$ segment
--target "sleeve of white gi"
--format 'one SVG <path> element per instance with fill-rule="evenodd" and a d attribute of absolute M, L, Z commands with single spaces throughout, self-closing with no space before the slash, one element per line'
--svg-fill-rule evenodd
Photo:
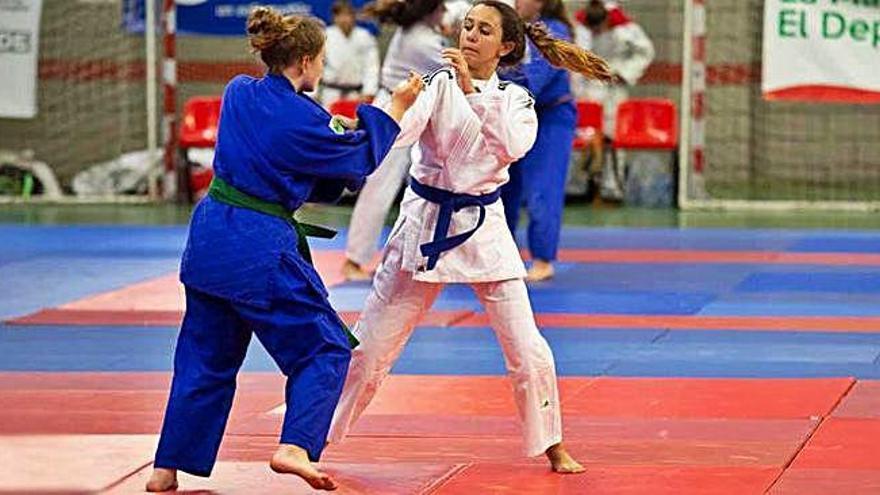
<path fill-rule="evenodd" d="M 611 68 L 616 72 L 630 85 L 634 85 L 642 76 L 655 57 L 655 50 L 653 44 L 644 31 L 637 23 L 630 23 L 616 28 L 619 32 L 615 33 L 620 43 L 625 43 L 627 56 L 621 61 Z"/>
<path fill-rule="evenodd" d="M 481 134 L 487 152 L 499 157 L 499 161 L 506 164 L 522 158 L 532 147 L 537 135 L 538 120 L 534 107 L 534 100 L 526 90 L 511 83 L 505 90 L 484 95 L 476 94 L 468 95 L 467 98 L 473 110 L 481 122 Z"/>
<path fill-rule="evenodd" d="M 407 111 L 399 123 L 401 131 L 392 147 L 396 148 L 406 147 L 418 142 L 430 119 L 439 100 L 438 93 L 439 84 L 429 82 L 417 98 L 415 102 Z M 389 101 L 388 105 L 389 109 L 391 104 Z"/>

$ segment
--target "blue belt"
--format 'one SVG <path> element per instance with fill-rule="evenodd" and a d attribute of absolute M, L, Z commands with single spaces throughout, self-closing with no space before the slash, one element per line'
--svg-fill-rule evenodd
<path fill-rule="evenodd" d="M 500 189 L 485 195 L 472 195 L 455 193 L 423 184 L 411 176 L 409 186 L 415 194 L 429 202 L 440 205 L 439 212 L 432 242 L 425 243 L 420 246 L 421 255 L 428 257 L 427 270 L 434 269 L 441 253 L 451 250 L 467 241 L 484 223 L 486 214 L 485 206 L 489 205 L 499 200 L 501 195 Z M 447 237 L 453 213 L 467 207 L 479 207 L 479 220 L 474 228 L 466 232 L 449 237 Z"/>

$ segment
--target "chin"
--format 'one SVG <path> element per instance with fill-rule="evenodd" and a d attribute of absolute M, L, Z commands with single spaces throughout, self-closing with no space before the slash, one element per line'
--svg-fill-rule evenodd
<path fill-rule="evenodd" d="M 462 54 L 464 59 L 470 67 L 471 66 L 475 64 L 479 64 L 480 61 L 478 59 L 478 54 L 471 52 L 463 52 Z"/>

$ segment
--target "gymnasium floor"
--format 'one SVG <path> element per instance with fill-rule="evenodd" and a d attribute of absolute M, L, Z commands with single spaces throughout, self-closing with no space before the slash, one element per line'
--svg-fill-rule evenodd
<path fill-rule="evenodd" d="M 533 305 L 558 363 L 567 444 L 589 469 L 584 476 L 551 475 L 542 461 L 524 458 L 500 351 L 473 294 L 465 287 L 448 288 L 406 348 L 392 375 L 348 442 L 328 449 L 324 462 L 348 494 L 799 494 L 880 494 L 880 221 L 874 216 L 755 216 L 570 209 L 557 279 L 530 287 Z M 185 237 L 185 212 L 172 209 L 28 208 L 3 206 L 0 210 L 0 470 L 0 493 L 138 493 L 147 477 L 167 394 L 176 330 L 183 307 L 175 272 Z M 259 344 L 253 345 L 240 377 L 237 400 L 214 476 L 208 479 L 183 477 L 181 487 L 189 493 L 310 493 L 299 480 L 270 474 L 266 461 L 276 446 L 284 382 Z M 355 319 L 369 288 L 365 283 L 342 283 L 337 273 L 345 234 L 335 240 L 313 242 L 320 271 L 331 288 L 333 302 L 348 321 Z M 346 209 L 311 212 L 342 224 Z"/>

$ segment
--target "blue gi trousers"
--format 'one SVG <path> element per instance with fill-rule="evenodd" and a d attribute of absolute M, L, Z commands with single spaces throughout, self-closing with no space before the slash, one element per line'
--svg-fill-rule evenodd
<path fill-rule="evenodd" d="M 280 441 L 285 444 L 295 444 L 305 449 L 312 461 L 317 461 L 324 447 L 331 419 L 342 390 L 351 354 L 349 344 L 337 316 L 325 310 L 290 300 L 277 300 L 267 309 L 233 302 L 186 287 L 187 309 L 177 343 L 174 362 L 174 377 L 154 466 L 181 470 L 198 476 L 209 476 L 213 468 L 235 393 L 237 374 L 245 355 L 253 332 L 286 376 L 286 409 Z"/>
<path fill-rule="evenodd" d="M 514 236 L 518 225 L 521 204 L 525 202 L 529 218 L 527 237 L 529 250 L 533 258 L 548 261 L 556 260 L 564 209 L 565 186 L 576 126 L 576 108 L 569 102 L 538 110 L 538 131 L 536 141 L 532 149 L 510 168 L 510 182 L 501 188 L 507 223 Z"/>

